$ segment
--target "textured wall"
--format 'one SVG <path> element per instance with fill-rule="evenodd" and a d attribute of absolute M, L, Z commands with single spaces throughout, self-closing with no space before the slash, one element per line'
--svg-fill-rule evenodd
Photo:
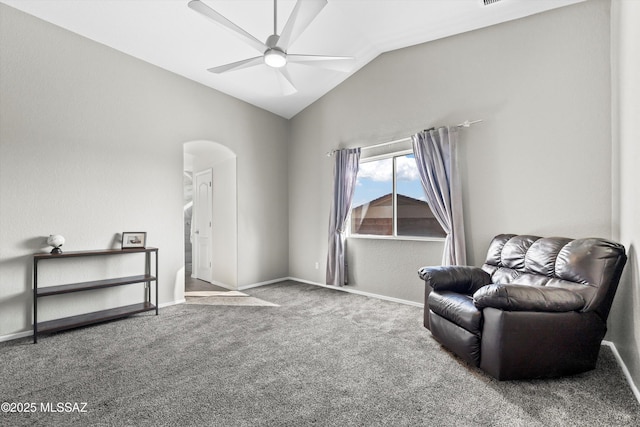
<path fill-rule="evenodd" d="M 68 238 L 64 250 L 100 249 L 119 245 L 114 234 L 124 231 L 148 231 L 148 245 L 160 247 L 160 303 L 166 303 L 181 299 L 184 260 L 182 179 L 183 175 L 183 142 L 198 140 L 216 141 L 227 146 L 237 155 L 238 181 L 238 264 L 243 266 L 237 277 L 239 286 L 288 276 L 287 161 L 281 154 L 286 150 L 288 122 L 279 117 L 0 4 L 0 221 L 0 337 L 30 329 L 31 321 L 31 254 L 44 249 L 44 236 L 56 232 Z M 115 289 L 66 296 L 42 303 L 43 318 L 140 301 L 141 289 L 123 287 Z M 72 279 L 99 278 L 141 265 L 137 259 L 120 263 L 112 260 L 105 264 L 97 261 L 70 265 L 64 275 L 56 267 L 46 272 L 50 284 Z"/>
<path fill-rule="evenodd" d="M 609 1 L 586 2 L 518 20 L 381 55 L 328 94 L 292 119 L 290 158 L 290 275 L 323 284 L 332 177 L 332 161 L 323 154 L 334 148 L 367 145 L 404 137 L 426 127 L 459 123 L 467 119 L 484 119 L 482 123 L 460 132 L 460 162 L 464 192 L 469 263 L 482 263 L 489 241 L 496 234 L 505 232 L 571 236 L 611 236 L 611 170 Z M 442 242 L 349 241 L 348 259 L 353 268 L 352 288 L 421 302 L 422 286 L 415 271 L 418 264 L 440 264 Z M 320 261 L 320 269 L 314 269 L 314 261 Z"/>
<path fill-rule="evenodd" d="M 214 243 L 212 257 L 212 272 L 214 282 L 236 290 L 238 283 L 238 272 L 237 249 L 238 245 L 237 236 L 237 173 L 236 158 L 230 158 L 214 165 L 213 170 L 213 209 L 212 213 L 213 225 L 213 235 Z"/>
<path fill-rule="evenodd" d="M 608 339 L 614 342 L 636 385 L 640 385 L 640 257 L 640 199 L 638 159 L 640 159 L 640 130 L 637 125 L 640 114 L 640 51 L 638 43 L 640 39 L 640 2 L 629 0 L 612 2 L 612 55 L 614 112 L 613 117 L 614 143 L 619 152 L 618 160 L 620 167 L 613 170 L 619 182 L 619 189 L 614 187 L 615 210 L 619 215 L 618 239 L 624 244 L 628 252 L 628 261 L 610 314 Z"/>

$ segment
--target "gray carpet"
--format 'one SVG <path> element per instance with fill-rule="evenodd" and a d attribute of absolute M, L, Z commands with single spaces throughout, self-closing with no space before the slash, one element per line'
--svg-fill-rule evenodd
<path fill-rule="evenodd" d="M 254 297 L 246 296 L 228 296 L 186 296 L 186 304 L 215 305 L 252 306 L 277 306 L 277 305 Z"/>
<path fill-rule="evenodd" d="M 422 309 L 308 285 L 286 282 L 248 290 L 249 295 L 280 305 L 276 307 L 181 305 L 161 309 L 158 317 L 148 313 L 112 322 L 42 337 L 36 346 L 28 338 L 0 343 L 0 400 L 12 402 L 87 402 L 86 413 L 0 413 L 1 426 L 144 426 L 148 425 L 205 426 L 421 426 L 533 426 L 566 425 L 585 426 L 640 425 L 640 409 L 610 350 L 603 346 L 597 370 L 564 379 L 538 381 L 498 382 L 461 362 L 439 346 L 421 325 Z"/>

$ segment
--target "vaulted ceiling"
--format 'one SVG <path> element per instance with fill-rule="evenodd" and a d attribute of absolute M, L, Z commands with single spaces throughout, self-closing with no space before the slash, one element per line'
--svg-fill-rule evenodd
<path fill-rule="evenodd" d="M 485 6 L 485 0 L 330 0 L 297 39 L 289 47 L 288 52 L 318 55 L 349 56 L 354 58 L 339 70 L 304 64 L 288 63 L 285 68 L 297 91 L 286 90 L 277 71 L 264 64 L 218 74 L 206 71 L 210 68 L 262 55 L 234 33 L 189 8 L 186 0 L 0 0 L 4 3 L 88 38 L 287 118 L 292 117 L 325 94 L 382 53 L 523 17 L 533 14 L 579 2 L 584 0 L 496 0 Z M 205 5 L 214 10 L 261 41 L 265 41 L 274 31 L 274 5 L 272 0 L 201 0 Z M 281 32 L 295 5 L 295 0 L 277 0 L 277 30 Z"/>

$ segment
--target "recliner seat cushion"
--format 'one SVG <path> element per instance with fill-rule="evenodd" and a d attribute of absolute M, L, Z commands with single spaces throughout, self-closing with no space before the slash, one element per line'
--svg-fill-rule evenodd
<path fill-rule="evenodd" d="M 472 296 L 449 291 L 434 291 L 429 295 L 428 304 L 430 310 L 441 317 L 457 325 L 474 334 L 480 334 L 482 329 L 482 313 L 474 304 Z"/>

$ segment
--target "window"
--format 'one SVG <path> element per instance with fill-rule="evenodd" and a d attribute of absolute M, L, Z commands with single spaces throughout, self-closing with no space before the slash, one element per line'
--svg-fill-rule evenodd
<path fill-rule="evenodd" d="M 419 237 L 446 237 L 445 233 L 434 216 L 426 200 L 413 153 L 404 152 L 377 158 L 361 160 L 351 209 L 350 232 L 351 236 L 360 236 Z"/>

